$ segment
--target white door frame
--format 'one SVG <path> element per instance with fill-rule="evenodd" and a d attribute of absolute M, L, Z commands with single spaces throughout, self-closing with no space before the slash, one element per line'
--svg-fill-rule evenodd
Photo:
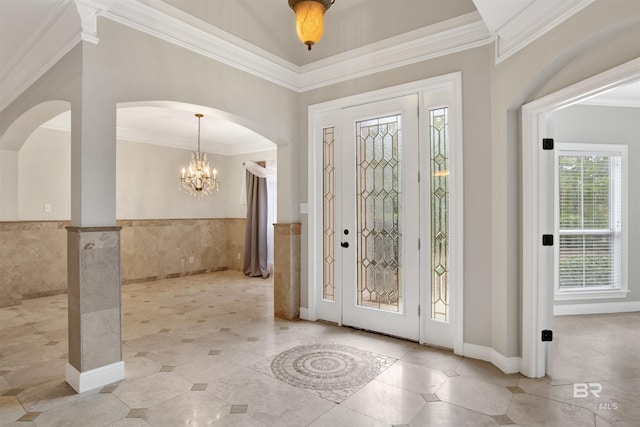
<path fill-rule="evenodd" d="M 340 241 L 351 242 L 352 247 L 338 251 L 343 261 L 341 286 L 342 302 L 342 322 L 346 325 L 368 329 L 416 341 L 420 339 L 420 324 L 419 309 L 421 292 L 419 236 L 420 226 L 420 186 L 418 180 L 420 168 L 419 120 L 415 110 L 419 107 L 418 97 L 415 93 L 408 95 L 343 109 L 341 113 L 342 136 L 338 141 L 342 143 L 341 154 L 343 165 L 351 165 L 335 175 L 341 178 L 342 196 L 340 213 L 342 221 L 336 220 L 341 226 L 337 231 Z M 356 191 L 359 174 L 356 131 L 358 122 L 400 116 L 398 161 L 400 165 L 398 196 L 401 206 L 400 210 L 399 237 L 401 257 L 397 270 L 399 281 L 398 311 L 370 307 L 358 303 L 359 288 L 358 283 L 360 260 L 358 256 L 360 241 L 359 235 L 363 226 L 364 218 L 358 215 L 358 205 L 362 200 Z M 353 230 L 347 237 L 341 233 L 343 229 Z"/>
<path fill-rule="evenodd" d="M 521 373 L 532 378 L 544 377 L 547 367 L 545 359 L 547 346 L 540 339 L 541 330 L 546 329 L 552 314 L 552 301 L 548 293 L 554 291 L 545 286 L 540 286 L 540 282 L 547 283 L 544 279 L 547 270 L 545 250 L 552 250 L 541 246 L 541 234 L 546 233 L 553 233 L 553 229 L 543 230 L 541 226 L 542 217 L 539 184 L 541 177 L 539 173 L 542 154 L 542 139 L 549 136 L 548 132 L 552 132 L 549 116 L 551 112 L 585 100 L 614 88 L 640 79 L 640 57 L 522 106 L 522 290 L 522 348 Z"/>
<path fill-rule="evenodd" d="M 308 307 L 301 309 L 301 318 L 308 320 L 317 320 L 318 295 L 322 287 L 323 256 L 322 221 L 323 217 L 321 167 L 317 159 L 322 159 L 322 137 L 317 129 L 330 124 L 340 131 L 336 115 L 332 117 L 332 113 L 340 109 L 407 95 L 418 93 L 421 107 L 425 93 L 448 88 L 451 92 L 453 101 L 450 107 L 450 140 L 452 145 L 450 165 L 452 179 L 450 183 L 451 197 L 450 231 L 451 247 L 451 318 L 454 323 L 453 349 L 456 354 L 463 354 L 463 265 L 464 242 L 463 237 L 463 156 L 462 85 L 460 71 L 445 75 L 355 95 L 309 106 L 308 111 L 308 274 Z M 423 313 L 420 323 L 420 342 L 424 343 L 424 319 L 428 317 Z M 421 292 L 421 304 L 424 313 L 428 312 L 425 292 Z M 424 113 L 420 117 L 420 133 L 426 132 L 423 121 Z"/>

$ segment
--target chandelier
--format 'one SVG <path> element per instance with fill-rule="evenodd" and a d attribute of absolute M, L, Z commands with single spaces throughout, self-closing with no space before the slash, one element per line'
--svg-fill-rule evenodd
<path fill-rule="evenodd" d="M 288 4 L 294 11 L 296 15 L 296 27 L 298 36 L 302 42 L 308 46 L 308 50 L 321 39 L 323 32 L 323 16 L 326 11 L 336 0 L 288 0 Z"/>
<path fill-rule="evenodd" d="M 200 199 L 212 193 L 214 189 L 218 191 L 218 181 L 216 169 L 211 169 L 205 153 L 200 153 L 200 121 L 204 114 L 194 114 L 198 119 L 198 140 L 197 152 L 192 152 L 190 162 L 188 168 L 183 167 L 181 171 L 180 182 L 180 187 L 196 198 Z"/>

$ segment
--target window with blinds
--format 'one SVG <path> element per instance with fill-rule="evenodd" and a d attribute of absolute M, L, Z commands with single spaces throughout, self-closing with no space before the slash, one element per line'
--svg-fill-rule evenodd
<path fill-rule="evenodd" d="M 558 292 L 593 291 L 622 289 L 622 262 L 623 234 L 626 228 L 623 223 L 623 151 L 610 150 L 607 145 L 563 144 L 556 154 L 556 230 L 559 240 L 557 251 L 556 275 Z"/>

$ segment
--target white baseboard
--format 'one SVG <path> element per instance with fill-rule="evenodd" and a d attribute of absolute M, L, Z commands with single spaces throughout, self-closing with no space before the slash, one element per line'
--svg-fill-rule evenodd
<path fill-rule="evenodd" d="M 66 368 L 66 381 L 76 392 L 80 393 L 98 388 L 125 379 L 125 363 L 122 361 L 116 363 L 80 373 L 75 367 L 67 363 Z"/>
<path fill-rule="evenodd" d="M 640 301 L 627 301 L 623 302 L 597 303 L 575 304 L 554 305 L 553 310 L 553 314 L 556 316 L 569 315 L 594 314 L 600 314 L 626 312 L 631 312 L 640 311 Z"/>
<path fill-rule="evenodd" d="M 468 343 L 463 343 L 463 356 L 472 358 L 489 362 L 506 374 L 511 374 L 520 372 L 521 357 L 506 357 L 492 348 Z"/>
<path fill-rule="evenodd" d="M 300 310 L 300 318 L 303 320 L 313 320 L 309 318 L 309 312 L 308 308 L 301 307 Z"/>

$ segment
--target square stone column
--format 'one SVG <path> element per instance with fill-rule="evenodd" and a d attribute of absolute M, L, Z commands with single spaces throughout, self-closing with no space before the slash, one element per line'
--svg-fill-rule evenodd
<path fill-rule="evenodd" d="M 290 320 L 299 318 L 300 312 L 300 264 L 301 224 L 297 223 L 285 224 L 282 223 L 278 224 L 274 224 L 274 316 Z"/>
<path fill-rule="evenodd" d="M 66 372 L 66 380 L 78 393 L 97 388 L 124 379 L 125 373 L 122 357 L 121 318 L 120 227 L 79 227 L 67 226 L 68 271 L 69 361 Z"/>

